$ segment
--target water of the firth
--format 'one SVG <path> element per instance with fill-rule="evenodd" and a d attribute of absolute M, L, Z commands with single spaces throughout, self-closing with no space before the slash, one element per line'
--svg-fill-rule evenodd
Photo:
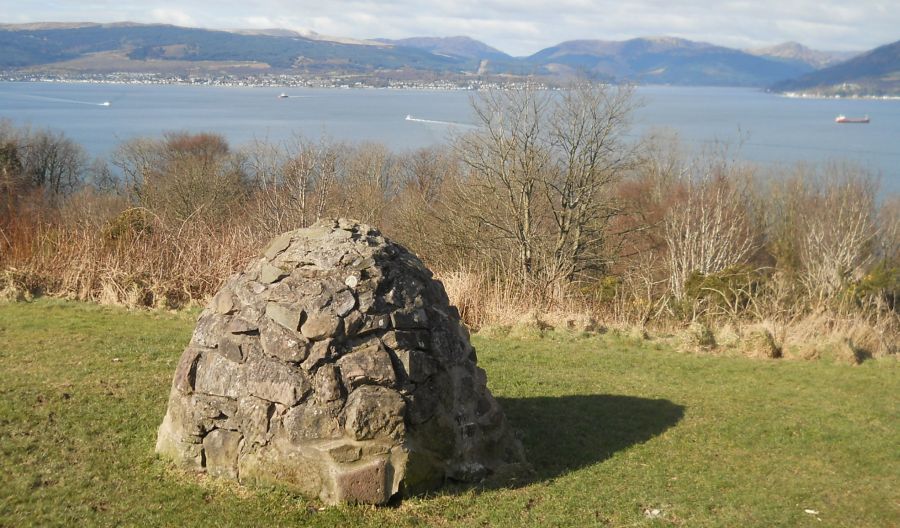
<path fill-rule="evenodd" d="M 298 134 L 314 139 L 324 134 L 335 140 L 382 142 L 395 149 L 415 148 L 447 140 L 449 130 L 466 131 L 466 127 L 449 123 L 472 123 L 469 92 L 458 91 L 302 89 L 60 83 L 0 83 L 0 119 L 7 118 L 16 124 L 59 129 L 84 146 L 92 156 L 108 156 L 120 142 L 139 136 L 157 137 L 167 130 L 211 131 L 223 134 L 236 146 L 256 139 L 283 140 Z M 674 130 L 687 147 L 700 148 L 715 141 L 732 145 L 736 157 L 770 166 L 798 162 L 852 161 L 881 176 L 883 193 L 900 193 L 900 101 L 789 99 L 751 89 L 692 87 L 641 87 L 636 91 L 642 106 L 634 113 L 633 138 L 655 129 Z M 870 125 L 838 125 L 833 120 L 839 114 L 871 117 Z M 282 91 L 290 97 L 277 97 Z"/>

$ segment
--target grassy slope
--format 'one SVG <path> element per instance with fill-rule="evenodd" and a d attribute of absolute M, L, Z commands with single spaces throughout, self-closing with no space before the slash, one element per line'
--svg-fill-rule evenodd
<path fill-rule="evenodd" d="M 898 442 L 898 362 L 868 362 L 858 367 L 816 363 L 692 357 L 612 338 L 574 340 L 561 338 L 530 342 L 475 340 L 491 386 L 523 437 L 539 476 L 535 482 L 517 489 L 467 491 L 405 501 L 396 508 L 347 507 L 317 511 L 318 505 L 280 490 L 254 490 L 179 473 L 155 458 L 152 451 L 176 359 L 191 334 L 190 316 L 125 311 L 57 301 L 42 301 L 32 304 L 0 305 L 0 475 L 0 526 L 92 525 L 251 526 L 280 525 L 342 526 L 501 525 L 564 526 L 888 526 L 900 524 L 900 446 Z M 644 509 L 661 509 L 657 519 L 646 518 Z M 806 514 L 804 508 L 820 511 L 818 516 Z"/>

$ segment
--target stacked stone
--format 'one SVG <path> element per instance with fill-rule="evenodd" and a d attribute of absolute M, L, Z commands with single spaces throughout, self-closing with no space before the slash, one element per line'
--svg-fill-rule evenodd
<path fill-rule="evenodd" d="M 520 444 L 511 433 L 500 407 L 487 389 L 485 372 L 476 366 L 476 356 L 456 309 L 451 306 L 442 286 L 419 259 L 372 228 L 341 219 L 282 234 L 245 271 L 230 278 L 201 315 L 192 338 L 177 367 L 166 414 L 158 434 L 157 452 L 182 466 L 247 483 L 280 483 L 328 502 L 384 503 L 397 493 L 413 494 L 440 486 L 446 479 L 475 483 L 493 474 L 512 475 L 528 470 Z"/>

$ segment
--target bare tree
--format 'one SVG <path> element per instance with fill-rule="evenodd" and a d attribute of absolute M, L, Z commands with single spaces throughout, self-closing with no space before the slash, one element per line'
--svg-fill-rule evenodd
<path fill-rule="evenodd" d="M 120 170 L 123 178 L 123 183 L 131 193 L 139 197 L 144 183 L 144 176 L 151 173 L 157 166 L 162 156 L 160 152 L 160 142 L 154 139 L 146 138 L 135 138 L 120 144 L 111 157 L 111 163 Z"/>
<path fill-rule="evenodd" d="M 452 178 L 457 170 L 456 160 L 452 158 L 446 148 L 440 147 L 429 147 L 415 150 L 403 158 L 402 163 L 401 187 L 405 190 L 415 193 L 420 200 L 429 204 L 434 203 L 440 196 L 444 182 Z"/>
<path fill-rule="evenodd" d="M 87 158 L 83 148 L 60 132 L 48 131 L 40 131 L 23 137 L 21 149 L 24 154 L 21 159 L 22 170 L 30 186 L 42 190 L 53 201 L 75 190 L 82 184 Z"/>
<path fill-rule="evenodd" d="M 245 195 L 247 190 L 243 165 L 243 158 L 240 154 L 232 153 L 226 140 L 220 135 L 207 133 L 193 134 L 184 132 L 166 133 L 162 140 L 133 140 L 122 146 L 114 156 L 113 163 L 120 168 L 129 184 L 129 190 L 139 204 L 165 217 L 180 221 L 199 215 L 217 221 L 230 216 L 232 206 Z"/>
<path fill-rule="evenodd" d="M 879 218 L 880 232 L 878 254 L 883 261 L 888 264 L 900 267 L 900 196 L 895 195 L 884 200 L 880 210 Z"/>
<path fill-rule="evenodd" d="M 24 189 L 24 179 L 22 173 L 22 165 L 20 160 L 18 143 L 13 139 L 0 135 L 0 201 L 0 222 L 12 214 Z"/>
<path fill-rule="evenodd" d="M 612 195 L 613 184 L 635 165 L 637 145 L 626 140 L 630 118 L 634 105 L 633 89 L 629 86 L 615 87 L 584 83 L 564 91 L 559 99 L 554 102 L 549 127 L 549 137 L 554 164 L 541 183 L 553 216 L 555 227 L 553 249 L 547 272 L 548 279 L 553 282 L 571 282 L 579 272 L 601 269 L 608 255 L 604 254 L 609 221 L 621 212 Z"/>
<path fill-rule="evenodd" d="M 529 86 L 519 89 L 486 91 L 472 104 L 481 129 L 460 138 L 457 145 L 462 160 L 470 169 L 468 177 L 461 180 L 462 185 L 458 190 L 459 202 L 456 213 L 467 217 L 479 227 L 480 243 L 493 246 L 509 244 L 513 248 L 520 278 L 527 282 L 535 278 L 535 248 L 537 244 L 538 204 L 541 181 L 550 162 L 547 139 L 542 126 L 550 99 L 549 94 Z"/>
<path fill-rule="evenodd" d="M 122 190 L 122 182 L 111 170 L 106 160 L 101 158 L 95 158 L 91 163 L 87 171 L 88 174 L 87 181 L 94 190 L 103 194 L 120 194 Z"/>
<path fill-rule="evenodd" d="M 848 168 L 831 168 L 839 171 L 818 182 L 803 210 L 802 224 L 803 228 L 799 243 L 803 272 L 802 279 L 807 289 L 820 302 L 826 301 L 851 281 L 861 278 L 868 265 L 873 261 L 876 238 L 878 234 L 876 220 L 875 185 L 872 180 L 850 172 L 845 172 Z"/>
<path fill-rule="evenodd" d="M 748 197 L 746 184 L 733 168 L 719 160 L 712 160 L 712 163 L 699 165 L 671 189 L 677 196 L 668 209 L 663 222 L 663 236 L 667 248 L 670 287 L 676 298 L 681 299 L 685 296 L 685 283 L 694 272 L 706 275 L 719 272 L 735 265 L 745 263 L 757 248 L 758 242 L 754 235 L 752 220 L 748 206 Z"/>
<path fill-rule="evenodd" d="M 613 198 L 612 187 L 634 163 L 636 146 L 627 141 L 628 120 L 633 108 L 633 94 L 630 87 L 614 87 L 584 83 L 556 93 L 529 88 L 488 92 L 473 104 L 481 129 L 461 138 L 456 147 L 470 172 L 461 181 L 453 213 L 466 219 L 477 230 L 479 239 L 472 244 L 488 244 L 494 252 L 509 247 L 514 253 L 519 275 L 523 281 L 564 289 L 579 273 L 600 271 L 606 258 L 604 244 L 610 220 L 620 212 Z"/>
<path fill-rule="evenodd" d="M 254 183 L 257 206 L 253 217 L 267 233 L 277 233 L 309 225 L 323 216 L 328 209 L 333 185 L 336 179 L 339 161 L 345 148 L 341 145 L 323 139 L 318 142 L 313 142 L 301 136 L 296 136 L 291 141 L 281 144 L 258 142 L 246 153 L 248 170 Z"/>
<path fill-rule="evenodd" d="M 385 212 L 397 195 L 400 182 L 400 164 L 397 156 L 390 152 L 383 144 L 365 143 L 348 150 L 344 158 L 343 173 L 338 190 L 341 213 L 367 222 L 385 225 Z"/>

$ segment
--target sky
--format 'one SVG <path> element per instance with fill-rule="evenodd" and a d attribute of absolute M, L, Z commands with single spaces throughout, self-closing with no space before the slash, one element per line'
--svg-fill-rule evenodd
<path fill-rule="evenodd" d="M 583 39 L 621 40 L 647 36 L 673 36 L 738 48 L 761 47 L 793 40 L 819 50 L 865 50 L 900 39 L 900 0 L 551 0 L 442 0 L 438 1 L 376 0 L 0 0 L 0 23 L 63 21 L 170 23 L 185 26 L 225 29 L 248 28 L 277 28 L 311 30 L 324 35 L 357 38 L 402 38 L 416 36 L 470 36 L 516 56 L 527 55 L 566 40 Z"/>

